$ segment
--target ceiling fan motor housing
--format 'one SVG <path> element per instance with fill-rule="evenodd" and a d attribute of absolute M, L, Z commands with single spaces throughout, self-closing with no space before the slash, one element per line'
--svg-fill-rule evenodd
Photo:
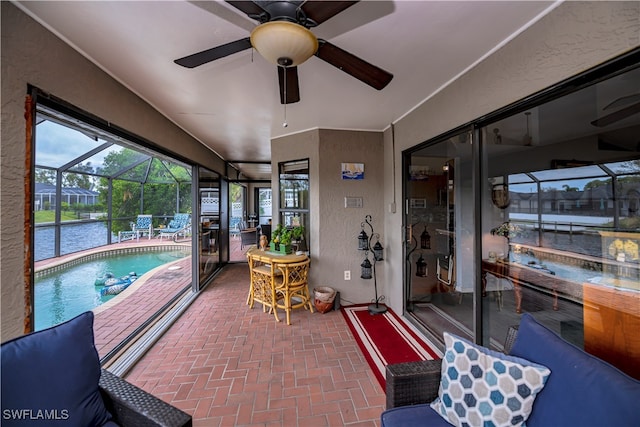
<path fill-rule="evenodd" d="M 308 19 L 301 7 L 304 1 L 297 1 L 275 0 L 273 1 L 256 1 L 255 3 L 261 7 L 265 12 L 261 17 L 261 23 L 269 21 L 286 21 L 300 24 L 308 28 L 317 25 L 316 23 Z"/>

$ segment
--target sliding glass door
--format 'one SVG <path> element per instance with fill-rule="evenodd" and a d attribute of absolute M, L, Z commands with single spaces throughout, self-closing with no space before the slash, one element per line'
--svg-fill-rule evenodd
<path fill-rule="evenodd" d="M 473 317 L 473 229 L 474 223 L 471 173 L 472 169 L 471 132 L 465 132 L 435 142 L 410 154 L 406 159 L 405 206 L 405 273 L 407 310 L 418 320 L 431 326 L 433 334 L 440 335 L 445 325 L 458 325 L 457 332 L 463 336 L 472 337 L 474 328 Z"/>
<path fill-rule="evenodd" d="M 199 168 L 199 205 L 200 217 L 198 231 L 198 237 L 199 259 L 198 264 L 199 278 L 199 282 L 201 286 L 209 281 L 214 272 L 218 269 L 221 263 L 220 250 L 221 243 L 220 236 L 222 235 L 221 228 L 221 205 L 220 190 L 221 182 L 219 174 L 203 168 Z"/>
<path fill-rule="evenodd" d="M 523 313 L 528 313 L 568 341 L 609 362 L 633 376 L 640 377 L 640 344 L 634 338 L 640 325 L 640 119 L 640 65 L 622 59 L 558 85 L 552 97 L 548 91 L 472 123 L 468 132 L 439 137 L 404 153 L 405 184 L 405 305 L 410 318 L 438 341 L 446 330 L 500 350 L 509 327 L 518 324 Z"/>

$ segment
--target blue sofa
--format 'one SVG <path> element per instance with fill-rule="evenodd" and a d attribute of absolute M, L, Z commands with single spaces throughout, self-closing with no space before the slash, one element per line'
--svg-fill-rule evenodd
<path fill-rule="evenodd" d="M 519 327 L 511 329 L 505 344 L 507 355 L 476 346 L 478 351 L 493 358 L 498 363 L 505 359 L 536 367 L 541 372 L 546 368 L 548 373 L 536 395 L 532 396 L 528 413 L 512 424 L 532 427 L 562 427 L 566 426 L 597 427 L 615 426 L 619 427 L 640 425 L 640 381 L 630 377 L 611 365 L 587 353 L 562 339 L 559 335 L 539 323 L 531 315 L 524 313 Z M 470 394 L 465 394 L 461 406 L 451 402 L 447 394 L 452 383 L 450 367 L 442 373 L 441 364 L 450 364 L 455 354 L 455 349 L 447 348 L 443 360 L 405 363 L 387 366 L 387 410 L 380 415 L 382 427 L 438 426 L 463 425 L 456 415 L 464 415 L 464 403 L 476 404 L 476 399 Z M 495 419 L 485 418 L 479 425 L 501 425 Z M 453 418 L 447 418 L 443 409 L 447 404 L 454 413 Z M 465 351 L 475 352 L 474 344 L 468 343 Z M 465 344 L 463 340 L 458 340 L 456 345 Z M 478 425 L 472 422 L 467 425 Z"/>
<path fill-rule="evenodd" d="M 76 426 L 80 427 L 95 426 L 192 426 L 192 419 L 190 415 L 168 404 L 105 370 L 101 369 L 97 351 L 94 344 L 93 325 L 94 314 L 89 311 L 55 327 L 32 333 L 3 343 L 0 348 L 1 368 L 1 426 Z"/>

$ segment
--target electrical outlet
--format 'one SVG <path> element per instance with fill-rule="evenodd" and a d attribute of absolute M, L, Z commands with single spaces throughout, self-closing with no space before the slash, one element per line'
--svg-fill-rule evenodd
<path fill-rule="evenodd" d="M 350 270 L 345 270 L 344 273 L 344 280 L 351 280 L 351 274 Z"/>

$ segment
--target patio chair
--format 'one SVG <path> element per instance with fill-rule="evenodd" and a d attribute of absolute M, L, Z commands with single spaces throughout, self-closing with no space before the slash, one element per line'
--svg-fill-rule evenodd
<path fill-rule="evenodd" d="M 269 307 L 269 313 L 273 313 L 277 321 L 280 321 L 276 308 L 277 303 L 275 291 L 276 286 L 280 286 L 283 280 L 283 275 L 281 270 L 270 259 L 262 257 L 261 251 L 248 251 L 246 255 L 248 260 L 250 275 L 250 288 L 247 303 L 252 310 L 255 302 L 261 303 L 264 313 Z"/>
<path fill-rule="evenodd" d="M 150 239 L 153 234 L 152 215 L 148 215 L 138 215 L 135 223 L 131 221 L 131 230 L 121 231 L 118 234 L 118 241 L 119 243 L 123 240 L 133 239 L 135 237 L 138 242 L 140 237 L 146 233 Z"/>
<path fill-rule="evenodd" d="M 299 263 L 276 264 L 276 268 L 283 272 L 283 280 L 276 283 L 275 289 L 276 295 L 276 308 L 284 309 L 286 313 L 286 319 L 287 325 L 291 325 L 290 317 L 292 309 L 303 308 L 307 309 L 313 314 L 313 306 L 312 301 L 308 287 L 308 280 L 310 261 L 311 260 L 307 259 Z"/>
<path fill-rule="evenodd" d="M 176 213 L 173 219 L 169 222 L 168 227 L 159 230 L 158 238 L 162 239 L 164 237 L 171 238 L 175 240 L 179 234 L 183 234 L 184 235 L 188 230 L 191 224 L 191 215 L 187 213 Z"/>
<path fill-rule="evenodd" d="M 229 226 L 229 230 L 231 237 L 237 237 L 240 233 L 240 229 L 239 227 L 242 220 L 240 217 L 231 217 L 230 220 Z"/>
<path fill-rule="evenodd" d="M 240 231 L 241 243 L 241 249 L 244 249 L 245 246 L 258 245 L 258 232 L 257 228 L 246 228 L 246 224 L 244 222 L 240 222 L 238 226 Z"/>

